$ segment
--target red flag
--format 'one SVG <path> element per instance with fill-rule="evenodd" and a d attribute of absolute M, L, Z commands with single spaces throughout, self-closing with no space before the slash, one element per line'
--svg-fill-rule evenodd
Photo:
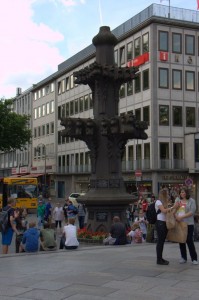
<path fill-rule="evenodd" d="M 199 10 L 199 0 L 197 0 L 197 10 Z"/>

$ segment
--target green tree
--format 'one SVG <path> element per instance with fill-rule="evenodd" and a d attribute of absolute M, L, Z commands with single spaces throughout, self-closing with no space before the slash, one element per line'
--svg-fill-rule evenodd
<path fill-rule="evenodd" d="M 8 151 L 25 148 L 27 143 L 30 143 L 32 136 L 31 130 L 28 128 L 28 124 L 30 119 L 30 117 L 26 115 L 21 115 L 17 114 L 14 112 L 12 112 L 11 107 L 13 103 L 13 100 L 8 100 L 0 99 L 0 150 L 3 151 Z"/>

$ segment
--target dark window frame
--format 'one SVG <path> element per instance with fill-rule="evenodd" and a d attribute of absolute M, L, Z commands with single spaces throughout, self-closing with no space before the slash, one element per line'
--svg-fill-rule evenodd
<path fill-rule="evenodd" d="M 182 90 L 182 70 L 176 69 L 172 69 L 172 89 L 177 90 Z M 180 75 L 180 87 L 178 88 L 179 87 L 175 87 L 174 82 L 175 75 L 174 77 L 175 72 L 176 73 L 179 73 Z"/>
<path fill-rule="evenodd" d="M 195 72 L 194 71 L 190 71 L 186 70 L 185 73 L 185 90 L 188 91 L 195 91 Z M 191 89 L 190 90 L 187 86 L 188 83 L 187 78 L 188 73 L 191 74 L 193 74 L 193 88 Z"/>
<path fill-rule="evenodd" d="M 182 111 L 182 106 L 173 106 L 172 109 L 172 120 L 173 126 L 178 127 L 182 127 L 182 118 L 183 120 L 182 116 L 182 113 L 183 109 Z M 174 110 L 176 109 L 179 109 L 180 116 L 179 121 L 178 123 L 177 120 L 175 117 L 176 115 Z"/>
<path fill-rule="evenodd" d="M 173 32 L 172 35 L 172 52 L 178 54 L 182 54 L 182 34 Z M 178 51 L 179 50 L 174 50 L 174 36 L 179 36 L 180 38 L 180 50 Z"/>
<path fill-rule="evenodd" d="M 158 73 L 159 78 L 159 82 L 158 85 L 159 83 L 159 88 L 168 89 L 169 89 L 169 69 L 167 68 L 159 68 L 158 71 L 159 75 Z M 166 71 L 167 80 L 166 85 L 167 86 L 160 85 L 161 81 L 160 82 L 161 76 L 161 71 Z"/>
<path fill-rule="evenodd" d="M 159 107 L 159 126 L 169 126 L 170 121 L 169 110 L 169 105 L 164 105 L 160 104 Z M 163 117 L 163 113 L 162 116 L 161 115 L 162 111 L 161 113 L 161 108 L 165 108 L 166 109 L 167 107 L 167 114 L 165 114 L 167 117 L 167 121 L 165 122 L 166 121 L 161 121 L 161 116 L 162 118 Z"/>
<path fill-rule="evenodd" d="M 193 35 L 185 34 L 185 54 L 188 55 L 194 56 L 195 54 L 195 36 Z M 193 51 L 191 52 L 186 51 L 188 50 L 187 47 L 190 43 L 187 42 L 187 39 L 190 38 L 192 37 L 193 39 Z"/>
<path fill-rule="evenodd" d="M 159 51 L 161 51 L 168 52 L 169 50 L 169 33 L 170 32 L 166 31 L 159 30 L 158 33 L 158 47 Z M 161 34 L 165 34 L 166 36 L 166 48 L 163 48 L 161 45 Z M 162 39 L 165 40 L 165 37 Z"/>

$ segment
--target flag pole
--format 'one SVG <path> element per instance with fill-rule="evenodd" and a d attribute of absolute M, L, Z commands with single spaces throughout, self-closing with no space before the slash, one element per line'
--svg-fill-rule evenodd
<path fill-rule="evenodd" d="M 170 0 L 169 1 L 169 11 L 168 18 L 170 18 Z"/>

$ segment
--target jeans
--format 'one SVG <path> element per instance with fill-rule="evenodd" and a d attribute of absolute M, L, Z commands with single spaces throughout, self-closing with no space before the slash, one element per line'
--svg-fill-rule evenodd
<path fill-rule="evenodd" d="M 181 255 L 181 257 L 185 260 L 187 260 L 187 255 L 186 244 L 187 244 L 189 251 L 192 262 L 194 260 L 198 261 L 197 260 L 197 254 L 195 248 L 194 242 L 193 239 L 194 225 L 188 225 L 188 231 L 186 243 L 181 243 L 179 244 Z"/>
<path fill-rule="evenodd" d="M 158 238 L 156 247 L 157 259 L 158 261 L 162 259 L 163 257 L 162 258 L 164 243 L 167 235 L 168 229 L 167 231 L 166 223 L 165 221 L 161 221 L 157 220 L 156 224 L 157 236 Z"/>
<path fill-rule="evenodd" d="M 85 217 L 83 216 L 79 216 L 78 218 L 79 224 L 79 228 L 82 229 L 84 228 L 84 223 Z"/>

